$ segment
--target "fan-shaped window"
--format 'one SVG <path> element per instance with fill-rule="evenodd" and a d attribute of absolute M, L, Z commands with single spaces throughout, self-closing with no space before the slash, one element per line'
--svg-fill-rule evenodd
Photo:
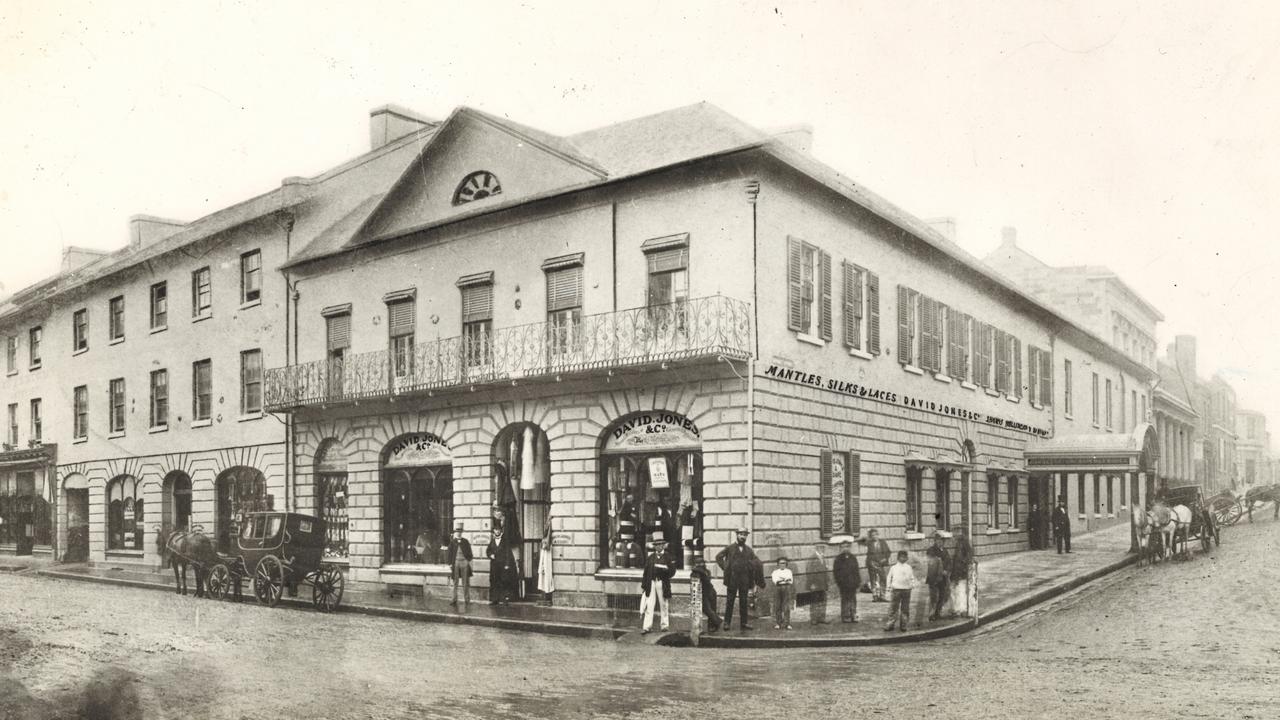
<path fill-rule="evenodd" d="M 456 190 L 453 199 L 453 205 L 461 205 L 469 202 L 486 198 L 495 195 L 501 194 L 502 190 L 499 180 L 494 174 L 488 171 L 476 171 L 465 177 Z"/>

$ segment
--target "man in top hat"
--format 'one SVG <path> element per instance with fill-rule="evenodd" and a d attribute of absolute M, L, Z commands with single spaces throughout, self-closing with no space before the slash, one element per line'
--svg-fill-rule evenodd
<path fill-rule="evenodd" d="M 739 601 L 740 623 L 740 630 L 744 631 L 753 629 L 748 623 L 749 608 L 748 603 L 748 593 L 752 586 L 765 587 L 763 576 L 763 565 L 754 552 L 747 544 L 748 530 L 744 527 L 736 530 L 736 542 L 722 549 L 716 556 L 716 562 L 723 572 L 727 598 L 724 619 L 724 627 L 727 631 L 731 624 L 735 598 Z"/>
<path fill-rule="evenodd" d="M 450 568 L 450 580 L 452 587 L 452 598 L 451 605 L 457 606 L 459 584 L 464 588 L 464 603 L 469 607 L 470 599 L 470 580 L 472 573 L 473 552 L 469 541 L 463 536 L 464 526 L 460 522 L 456 526 L 447 546 L 447 563 Z"/>
<path fill-rule="evenodd" d="M 651 551 L 646 558 L 644 566 L 641 584 L 642 595 L 641 606 L 643 617 L 642 633 L 648 634 L 651 630 L 655 605 L 660 609 L 661 627 L 663 631 L 669 630 L 669 603 L 672 594 L 670 580 L 674 574 L 674 567 L 666 553 L 666 542 L 662 540 L 654 540 L 649 545 Z"/>
<path fill-rule="evenodd" d="M 948 600 L 949 582 L 948 572 L 950 568 L 951 562 L 949 555 L 943 544 L 943 535 L 936 529 L 932 534 L 932 545 L 926 550 L 927 566 L 926 583 L 929 589 L 929 602 L 930 606 L 928 620 L 939 620 L 941 610 Z"/>
<path fill-rule="evenodd" d="M 1065 497 L 1062 497 L 1053 512 L 1052 517 L 1052 525 L 1058 555 L 1062 554 L 1065 546 L 1065 553 L 1071 553 L 1071 533 L 1070 520 Z"/>

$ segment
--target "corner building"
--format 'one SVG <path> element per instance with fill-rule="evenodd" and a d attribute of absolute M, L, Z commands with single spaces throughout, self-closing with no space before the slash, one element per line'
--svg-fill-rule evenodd
<path fill-rule="evenodd" d="M 1125 507 L 1144 500 L 1160 450 L 1153 427 L 1124 394 L 1132 388 L 1148 408 L 1155 372 L 1006 281 L 917 219 L 813 159 L 803 131 L 771 137 L 704 103 L 571 136 L 555 136 L 465 107 L 415 130 L 414 149 L 397 170 L 369 180 L 348 212 L 295 248 L 281 268 L 295 298 L 285 362 L 265 373 L 266 409 L 290 420 L 290 506 L 322 515 L 344 534 L 331 538 L 332 557 L 346 559 L 349 581 L 374 589 L 432 588 L 448 582 L 442 550 L 451 528 L 461 523 L 478 556 L 476 585 L 485 586 L 489 540 L 510 549 L 519 567 L 518 594 L 532 600 L 551 570 L 555 604 L 634 607 L 645 542 L 662 537 L 680 549 L 681 583 L 693 554 L 711 556 L 745 525 L 763 558 L 806 557 L 813 542 L 877 526 L 896 548 L 923 550 L 928 533 L 970 527 L 980 555 L 1026 549 L 1029 507 L 1066 497 L 1080 532 L 1126 520 Z"/>

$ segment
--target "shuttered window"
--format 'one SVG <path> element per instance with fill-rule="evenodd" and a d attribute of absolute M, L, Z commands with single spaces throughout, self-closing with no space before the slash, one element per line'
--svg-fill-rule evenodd
<path fill-rule="evenodd" d="M 898 285 L 898 360 L 900 364 L 911 365 L 915 362 L 915 336 L 917 328 L 916 303 L 919 296 L 916 292 L 905 286 Z"/>
<path fill-rule="evenodd" d="M 327 348 L 330 353 L 340 352 L 350 347 L 350 314 L 342 314 L 326 318 L 327 324 Z"/>
<path fill-rule="evenodd" d="M 462 319 L 464 323 L 492 320 L 493 304 L 493 284 L 469 285 L 461 288 L 462 302 Z"/>
<path fill-rule="evenodd" d="M 879 284 L 878 274 L 868 272 L 866 278 L 867 304 L 867 332 L 868 336 L 867 351 L 873 355 L 878 355 L 881 349 L 880 338 Z"/>
<path fill-rule="evenodd" d="M 546 275 L 547 307 L 548 312 L 577 308 L 582 307 L 582 266 L 577 266 L 548 271 Z"/>
<path fill-rule="evenodd" d="M 858 534 L 860 527 L 860 456 L 844 451 L 822 450 L 820 456 L 820 530 L 823 538 L 841 534 Z"/>
<path fill-rule="evenodd" d="M 938 346 L 941 333 L 938 315 L 938 302 L 922 294 L 919 299 L 920 335 L 919 347 L 920 351 L 919 366 L 923 369 L 935 372 L 940 372 Z"/>
<path fill-rule="evenodd" d="M 988 324 L 974 320 L 973 334 L 975 339 L 974 356 L 974 380 L 976 384 L 984 388 L 991 388 L 991 328 Z"/>
<path fill-rule="evenodd" d="M 1011 337 L 1010 350 L 1013 361 L 1013 380 L 1012 391 L 1015 397 L 1024 394 L 1024 389 L 1022 381 L 1023 360 L 1021 349 L 1021 343 L 1019 339 L 1015 337 Z"/>
<path fill-rule="evenodd" d="M 669 272 L 687 269 L 688 265 L 688 247 L 679 247 L 650 252 L 647 255 L 648 272 L 651 274 Z"/>
<path fill-rule="evenodd" d="M 831 256 L 824 251 L 818 251 L 820 300 L 819 311 L 820 337 L 826 341 L 831 341 L 833 337 L 832 289 L 831 266 Z"/>
<path fill-rule="evenodd" d="M 389 334 L 391 338 L 414 334 L 416 321 L 416 301 L 409 300 L 387 304 Z"/>
<path fill-rule="evenodd" d="M 788 262 L 788 328 L 794 331 L 807 334 L 815 332 L 814 320 L 816 308 L 817 325 L 816 332 L 824 340 L 830 341 L 833 337 L 831 258 L 828 253 L 797 238 L 789 237 L 787 242 Z"/>
<path fill-rule="evenodd" d="M 999 392 L 1009 393 L 1010 368 L 1008 348 L 1009 348 L 1008 336 L 1003 331 L 993 328 L 995 360 L 995 389 Z"/>
<path fill-rule="evenodd" d="M 878 302 L 879 288 L 878 277 L 866 269 L 847 261 L 842 261 L 842 312 L 844 343 L 846 347 L 874 354 L 879 353 L 879 315 Z"/>

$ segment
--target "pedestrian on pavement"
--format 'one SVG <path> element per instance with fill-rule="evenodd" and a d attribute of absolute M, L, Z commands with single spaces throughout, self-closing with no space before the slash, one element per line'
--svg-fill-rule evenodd
<path fill-rule="evenodd" d="M 950 600 L 951 608 L 950 617 L 969 617 L 969 586 L 970 568 L 973 558 L 973 550 L 965 528 L 961 527 L 954 532 L 957 542 L 951 559 L 950 574 Z"/>
<path fill-rule="evenodd" d="M 833 562 L 833 575 L 840 593 L 841 607 L 841 621 L 847 623 L 853 623 L 857 622 L 856 608 L 857 594 L 860 584 L 860 576 L 857 557 L 853 552 L 853 538 L 847 538 L 841 544 L 841 550 Z"/>
<path fill-rule="evenodd" d="M 826 624 L 827 596 L 829 585 L 828 575 L 830 571 L 825 555 L 826 548 L 824 543 L 817 543 L 814 547 L 814 555 L 808 562 L 805 572 L 805 581 L 806 589 L 810 596 L 810 625 Z"/>
<path fill-rule="evenodd" d="M 890 548 L 886 542 L 879 539 L 878 529 L 869 529 L 867 539 L 867 546 L 866 565 L 873 596 L 873 602 L 886 602 L 885 591 L 887 570 L 892 557 Z"/>
<path fill-rule="evenodd" d="M 169 533 L 165 532 L 162 526 L 158 525 L 155 528 L 155 544 L 158 560 L 158 564 L 157 571 L 162 571 L 169 566 L 170 560 L 167 543 Z"/>
<path fill-rule="evenodd" d="M 926 583 L 929 589 L 929 620 L 938 620 L 943 606 L 946 602 L 949 588 L 948 571 L 951 561 L 947 551 L 943 545 L 943 537 L 939 531 L 935 530 L 932 535 L 932 544 L 926 551 L 927 562 Z"/>
<path fill-rule="evenodd" d="M 458 606 L 459 585 L 463 588 L 465 605 L 469 607 L 470 599 L 470 581 L 472 573 L 473 552 L 469 541 L 463 536 L 464 528 L 463 524 L 459 523 L 450 537 L 446 552 L 447 563 L 450 568 L 450 582 L 452 586 L 452 599 L 449 605 Z"/>
<path fill-rule="evenodd" d="M 699 582 L 701 590 L 702 612 L 708 620 L 708 633 L 713 633 L 718 631 L 721 625 L 721 619 L 716 610 L 717 594 L 704 558 L 699 556 L 695 558 L 691 573 L 691 577 Z"/>
<path fill-rule="evenodd" d="M 501 534 L 493 533 L 485 553 L 490 562 L 490 595 L 489 604 L 508 604 L 517 595 L 519 579 L 515 557 L 509 545 L 503 542 Z"/>
<path fill-rule="evenodd" d="M 1058 554 L 1066 553 L 1071 553 L 1071 532 L 1070 521 L 1065 498 L 1061 498 L 1053 512 L 1052 523 L 1056 546 Z"/>
<path fill-rule="evenodd" d="M 891 605 L 889 609 L 889 621 L 883 630 L 892 631 L 897 623 L 899 631 L 905 631 L 908 624 L 912 589 L 916 582 L 914 572 L 908 562 L 908 553 L 904 550 L 897 552 L 897 563 L 890 567 L 886 577 L 886 582 L 891 594 Z"/>
<path fill-rule="evenodd" d="M 753 629 L 748 622 L 749 609 L 748 600 L 748 592 L 753 586 L 764 587 L 762 563 L 747 544 L 749 532 L 746 528 L 739 528 L 736 533 L 736 542 L 722 549 L 716 556 L 717 565 L 721 568 L 726 588 L 726 610 L 724 616 L 724 628 L 730 629 L 735 599 L 739 602 L 740 622 L 740 632 Z"/>
<path fill-rule="evenodd" d="M 775 621 L 775 629 L 793 629 L 790 623 L 791 611 L 795 599 L 793 571 L 788 567 L 789 562 L 787 557 L 783 556 L 777 560 L 777 566 L 771 574 L 771 579 L 774 585 L 775 593 L 774 601 Z"/>
<path fill-rule="evenodd" d="M 1041 534 L 1043 519 L 1043 514 L 1038 503 L 1032 503 L 1028 515 L 1028 527 L 1029 531 L 1028 536 L 1030 549 L 1035 550 L 1043 549 L 1042 537 Z"/>
<path fill-rule="evenodd" d="M 642 635 L 651 632 L 655 607 L 660 610 L 661 628 L 664 632 L 669 629 L 669 604 L 672 595 L 670 581 L 674 574 L 674 566 L 666 552 L 667 543 L 663 540 L 655 540 L 648 544 L 651 551 L 646 558 L 641 581 L 642 596 L 641 601 L 641 608 L 643 615 Z"/>

